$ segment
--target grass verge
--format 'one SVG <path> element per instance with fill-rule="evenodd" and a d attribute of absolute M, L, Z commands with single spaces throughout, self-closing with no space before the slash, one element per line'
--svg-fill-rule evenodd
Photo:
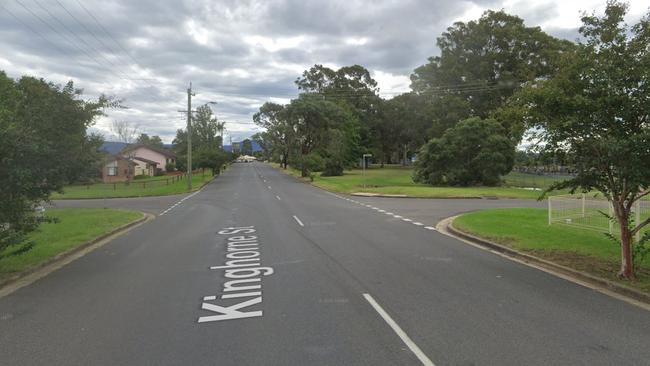
<path fill-rule="evenodd" d="M 638 270 L 639 278 L 633 282 L 619 280 L 616 275 L 620 265 L 620 251 L 617 245 L 600 232 L 561 225 L 548 226 L 547 221 L 547 211 L 543 209 L 513 208 L 515 209 L 494 209 L 469 213 L 458 217 L 454 222 L 454 227 L 459 230 L 559 264 L 648 292 L 650 293 L 650 257 L 645 259 Z"/>
<path fill-rule="evenodd" d="M 64 209 L 49 209 L 45 215 L 58 219 L 58 223 L 45 223 L 29 235 L 26 242 L 34 242 L 34 247 L 30 250 L 20 254 L 15 254 L 20 246 L 14 246 L 6 249 L 0 253 L 0 283 L 18 273 L 29 270 L 66 251 L 70 250 L 126 224 L 141 218 L 143 213 L 131 211 L 107 209 L 66 208 Z"/>
<path fill-rule="evenodd" d="M 109 184 L 78 185 L 66 186 L 63 194 L 55 193 L 50 197 L 53 199 L 76 199 L 111 198 L 119 198 L 153 196 L 160 196 L 184 193 L 187 192 L 187 179 L 182 179 L 178 180 L 170 179 L 167 180 L 163 177 L 158 179 L 146 180 L 134 180 L 128 186 L 123 183 Z M 203 173 L 193 173 L 192 180 L 193 190 L 198 190 L 213 179 L 212 172 L 207 172 Z"/>
<path fill-rule="evenodd" d="M 346 170 L 343 176 L 331 177 L 324 177 L 317 173 L 314 177 L 313 185 L 335 192 L 346 193 L 365 192 L 383 194 L 396 194 L 422 198 L 481 198 L 486 197 L 532 199 L 537 199 L 540 195 L 541 191 L 529 189 L 535 187 L 530 186 L 524 187 L 512 187 L 508 186 L 494 187 L 434 187 L 429 185 L 412 182 L 412 167 L 389 167 L 381 168 L 373 166 L 365 171 L 365 175 L 360 169 Z M 311 180 L 304 178 L 300 178 L 300 172 L 290 167 L 285 172 L 308 182 Z M 510 181 L 517 179 L 521 181 L 523 177 L 513 176 Z M 279 169 L 279 164 L 270 164 Z M 536 184 L 541 187 L 541 181 Z M 508 182 L 508 176 L 506 176 L 506 182 Z M 528 184 L 533 182 L 524 182 Z"/>

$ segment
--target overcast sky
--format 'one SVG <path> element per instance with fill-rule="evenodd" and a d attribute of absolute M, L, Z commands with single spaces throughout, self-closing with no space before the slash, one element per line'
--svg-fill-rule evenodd
<path fill-rule="evenodd" d="M 194 106 L 214 100 L 218 103 L 213 108 L 219 119 L 227 121 L 227 130 L 235 142 L 256 132 L 251 117 L 264 101 L 287 102 L 298 94 L 293 82 L 304 70 L 317 63 L 336 68 L 344 65 L 361 64 L 371 71 L 385 98 L 409 90 L 409 76 L 414 68 L 426 62 L 427 57 L 440 53 L 434 41 L 452 22 L 477 19 L 485 9 L 504 9 L 523 18 L 528 26 L 538 25 L 555 36 L 576 40 L 581 10 L 602 12 L 606 0 L 485 0 L 463 1 L 432 0 L 340 1 L 314 0 L 209 1 L 153 0 L 124 1 L 96 0 L 0 0 L 0 68 L 13 77 L 32 75 L 58 83 L 72 80 L 91 98 L 103 93 L 124 99 L 128 110 L 107 110 L 108 116 L 99 120 L 95 127 L 111 140 L 109 126 L 112 120 L 128 120 L 150 135 L 160 135 L 165 142 L 171 142 L 178 128 L 184 127 L 184 118 L 177 110 L 186 108 L 186 90 L 191 80 L 195 91 Z M 632 0 L 627 22 L 635 22 L 649 9 L 650 0 Z"/>

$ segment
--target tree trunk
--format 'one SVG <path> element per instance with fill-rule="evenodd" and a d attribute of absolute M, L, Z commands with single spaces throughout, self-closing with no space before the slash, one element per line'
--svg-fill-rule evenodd
<path fill-rule="evenodd" d="M 631 247 L 632 243 L 632 236 L 630 232 L 628 223 L 629 217 L 619 217 L 619 220 L 621 232 L 621 267 L 617 277 L 624 279 L 631 280 L 635 279 L 634 266 Z"/>

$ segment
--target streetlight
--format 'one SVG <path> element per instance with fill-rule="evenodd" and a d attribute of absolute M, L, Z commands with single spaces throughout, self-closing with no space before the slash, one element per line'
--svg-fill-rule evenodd
<path fill-rule="evenodd" d="M 372 157 L 372 154 L 363 154 L 362 157 L 362 174 L 363 188 L 365 191 L 366 187 L 365 175 L 366 163 L 366 158 L 371 157 Z"/>

